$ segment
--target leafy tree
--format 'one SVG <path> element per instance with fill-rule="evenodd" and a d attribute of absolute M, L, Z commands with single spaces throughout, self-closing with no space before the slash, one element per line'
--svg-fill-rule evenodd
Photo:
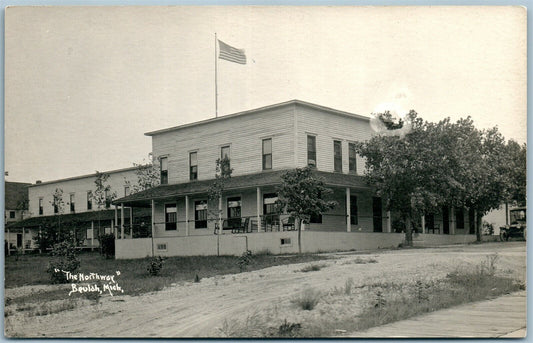
<path fill-rule="evenodd" d="M 507 171 L 509 179 L 508 197 L 508 201 L 519 206 L 526 206 L 527 174 L 527 148 L 526 144 L 520 145 L 513 140 L 508 140 L 506 147 L 506 155 L 508 163 L 506 164 L 508 168 Z"/>
<path fill-rule="evenodd" d="M 231 177 L 233 170 L 230 165 L 230 160 L 226 155 L 224 158 L 216 160 L 216 170 L 215 179 L 211 185 L 208 190 L 208 196 L 209 200 L 212 204 L 212 206 L 208 206 L 208 208 L 217 208 L 217 211 L 210 210 L 210 215 L 218 219 L 219 233 L 221 233 L 222 227 L 222 210 L 219 206 L 224 191 L 226 186 L 227 182 Z"/>
<path fill-rule="evenodd" d="M 101 233 L 101 228 L 100 211 L 108 207 L 112 200 L 117 197 L 116 192 L 111 192 L 111 186 L 107 182 L 110 176 L 109 174 L 96 171 L 95 184 L 95 190 L 91 194 L 91 198 L 96 205 L 97 210 L 98 214 L 98 239 L 100 243 L 100 251 L 102 254 Z"/>
<path fill-rule="evenodd" d="M 61 233 L 61 216 L 64 212 L 64 204 L 65 206 L 63 199 L 63 190 L 60 188 L 56 188 L 54 192 L 52 194 L 52 201 L 50 201 L 50 203 L 53 207 L 54 211 L 54 215 L 58 215 L 57 219 L 58 221 L 58 235 L 57 239 L 59 240 Z"/>
<path fill-rule="evenodd" d="M 280 210 L 286 208 L 287 212 L 293 217 L 298 225 L 298 249 L 301 254 L 301 229 L 303 221 L 309 221 L 311 216 L 315 215 L 319 215 L 337 206 L 337 202 L 327 199 L 332 193 L 331 189 L 325 187 L 324 181 L 315 176 L 311 168 L 306 167 L 304 168 L 299 168 L 285 172 L 281 177 L 282 181 L 277 190 L 278 194 L 278 199 L 277 206 Z"/>
<path fill-rule="evenodd" d="M 503 138 L 496 128 L 483 131 L 476 129 L 470 117 L 453 123 L 447 118 L 436 123 L 426 122 L 417 117 L 416 112 L 411 111 L 408 117 L 413 129 L 404 137 L 388 135 L 376 135 L 368 141 L 357 143 L 357 152 L 366 159 L 366 178 L 368 183 L 376 188 L 376 193 L 387 200 L 387 209 L 399 212 L 406 224 L 406 245 L 412 245 L 412 220 L 428 213 L 436 213 L 444 206 L 470 207 L 478 212 L 477 236 L 480 240 L 481 216 L 489 210 L 498 207 L 507 194 L 509 183 L 505 168 L 505 146 Z"/>
<path fill-rule="evenodd" d="M 135 173 L 137 177 L 137 184 L 131 184 L 131 193 L 135 193 L 158 186 L 160 183 L 160 167 L 158 163 L 152 158 L 149 162 L 145 163 L 145 162 L 137 164 L 138 163 L 134 163 L 134 166 L 138 169 L 136 169 Z M 129 181 L 126 182 L 129 184 Z"/>

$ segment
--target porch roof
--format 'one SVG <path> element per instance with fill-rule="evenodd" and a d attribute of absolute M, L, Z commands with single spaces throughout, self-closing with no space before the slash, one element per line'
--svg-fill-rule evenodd
<path fill-rule="evenodd" d="M 96 221 L 101 220 L 101 221 L 114 219 L 115 215 L 115 210 L 113 209 L 99 210 L 85 212 L 64 214 L 61 215 L 61 225 L 68 225 L 74 223 L 89 223 L 92 221 Z M 5 229 L 29 228 L 42 226 L 46 226 L 49 222 L 58 222 L 58 215 L 50 215 L 46 216 L 40 216 L 32 217 L 19 221 L 6 223 Z M 151 212 L 149 210 L 142 209 L 133 212 L 134 218 L 141 217 L 150 216 Z M 129 219 L 129 212 L 125 213 L 125 217 Z M 120 219 L 120 210 L 117 215 Z"/>
<path fill-rule="evenodd" d="M 166 199 L 170 199 L 183 196 L 206 193 L 215 179 L 206 180 L 192 181 L 184 183 L 162 185 L 121 198 L 114 200 L 112 204 L 138 207 L 151 207 L 150 200 Z M 279 170 L 245 175 L 234 176 L 228 179 L 226 185 L 225 190 L 229 191 L 243 189 L 279 185 L 281 182 L 281 175 L 289 170 Z M 327 186 L 334 187 L 347 187 L 361 189 L 369 189 L 362 176 L 348 174 L 314 171 L 315 175 L 322 178 Z"/>

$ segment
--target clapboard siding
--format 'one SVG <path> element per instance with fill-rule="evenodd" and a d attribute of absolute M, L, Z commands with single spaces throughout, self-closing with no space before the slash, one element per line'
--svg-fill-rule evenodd
<path fill-rule="evenodd" d="M 340 140 L 342 143 L 342 169 L 343 173 L 348 173 L 348 143 L 367 140 L 371 137 L 371 130 L 368 120 L 364 119 L 320 111 L 316 109 L 297 105 L 296 109 L 297 113 L 298 160 L 297 165 L 302 167 L 307 165 L 307 134 L 316 135 L 317 155 L 317 169 L 323 171 L 334 172 L 333 140 Z M 359 155 L 357 158 L 357 170 L 358 174 L 362 175 L 364 171 L 364 160 Z"/>
<path fill-rule="evenodd" d="M 33 185 L 28 188 L 29 192 L 29 209 L 31 217 L 39 216 L 39 198 L 43 198 L 43 216 L 52 215 L 54 214 L 52 203 L 53 199 L 53 195 L 56 189 L 63 189 L 64 214 L 70 213 L 70 194 L 74 194 L 75 206 L 75 213 L 91 211 L 87 209 L 87 192 L 96 190 L 95 182 L 96 178 L 95 174 L 91 174 L 86 176 L 48 182 Z M 111 187 L 110 192 L 115 193 L 117 198 L 125 197 L 125 186 L 137 184 L 136 168 L 130 168 L 121 171 L 103 172 L 110 174 L 106 184 Z M 92 211 L 97 210 L 97 204 L 93 202 Z"/>
<path fill-rule="evenodd" d="M 179 183 L 189 181 L 189 152 L 198 151 L 198 180 L 213 179 L 215 175 L 215 162 L 220 156 L 220 148 L 225 145 L 230 145 L 231 165 L 233 169 L 233 175 L 239 175 L 262 172 L 262 138 L 272 138 L 273 160 L 273 169 L 285 169 L 294 167 L 293 112 L 294 104 L 280 108 L 248 114 L 182 128 L 153 135 L 153 152 L 155 157 L 168 156 L 168 167 L 169 183 Z"/>

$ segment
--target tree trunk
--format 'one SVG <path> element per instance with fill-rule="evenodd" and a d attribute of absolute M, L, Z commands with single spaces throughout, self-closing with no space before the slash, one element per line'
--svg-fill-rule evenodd
<path fill-rule="evenodd" d="M 411 219 L 409 215 L 405 220 L 406 227 L 405 236 L 406 246 L 412 246 L 413 244 L 413 239 L 412 230 Z"/>

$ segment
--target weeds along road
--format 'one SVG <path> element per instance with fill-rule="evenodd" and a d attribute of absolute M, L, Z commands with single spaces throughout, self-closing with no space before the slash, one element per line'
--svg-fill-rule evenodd
<path fill-rule="evenodd" d="M 336 259 L 315 262 L 278 266 L 252 272 L 203 279 L 198 283 L 184 283 L 156 292 L 135 297 L 125 296 L 103 297 L 97 305 L 84 298 L 78 308 L 44 316 L 25 317 L 21 312 L 5 318 L 5 329 L 7 336 L 16 337 L 219 337 L 224 321 L 245 320 L 248 314 L 260 312 L 278 303 L 285 302 L 308 287 L 321 291 L 329 291 L 335 287 L 342 287 L 348 278 L 353 279 L 354 286 L 358 287 L 383 282 L 410 282 L 443 278 L 446 274 L 459 268 L 478 265 L 487 259 L 487 255 L 498 254 L 497 274 L 526 281 L 526 246 L 524 241 L 419 249 L 412 249 L 374 252 L 366 254 L 346 253 L 326 254 Z M 325 264 L 322 270 L 304 273 L 299 270 L 310 264 Z"/>

